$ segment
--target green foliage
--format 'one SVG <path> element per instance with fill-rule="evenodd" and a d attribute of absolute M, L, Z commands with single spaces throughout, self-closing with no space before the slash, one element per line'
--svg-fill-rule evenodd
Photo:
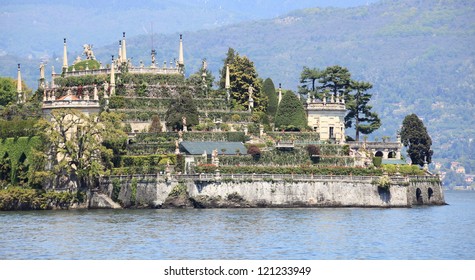
<path fill-rule="evenodd" d="M 94 60 L 91 60 L 87 59 L 89 60 L 84 60 L 74 64 L 74 67 L 75 71 L 87 70 L 86 69 L 86 65 L 89 70 L 101 69 L 100 68 L 100 64 L 98 61 Z M 68 71 L 72 71 L 73 67 L 73 66 L 69 66 L 68 69 Z"/>
<path fill-rule="evenodd" d="M 150 154 L 152 155 L 134 156 L 122 156 L 120 166 L 123 167 L 130 167 L 134 166 L 138 167 L 143 166 L 152 166 L 150 167 L 161 165 L 166 166 L 167 162 L 172 165 L 176 164 L 177 159 L 175 154 Z"/>
<path fill-rule="evenodd" d="M 304 66 L 302 71 L 301 73 L 300 80 L 301 86 L 299 86 L 299 94 L 305 95 L 312 94 L 310 95 L 315 95 L 316 91 L 316 82 L 320 79 L 322 75 L 322 71 L 319 71 L 321 70 L 315 68 L 311 69 L 305 66 Z"/>
<path fill-rule="evenodd" d="M 284 166 L 219 166 L 219 171 L 223 174 L 285 174 L 330 175 L 338 176 L 341 175 L 364 176 L 379 176 L 383 174 L 381 169 L 362 168 L 354 167 L 339 167 L 341 166 L 326 167 L 307 165 L 290 167 Z M 200 165 L 196 167 L 197 173 L 214 173 L 218 167 L 210 165 Z"/>
<path fill-rule="evenodd" d="M 184 84 L 184 77 L 180 74 L 152 74 L 146 73 L 136 74 L 128 73 L 118 74 L 118 80 L 120 80 L 120 84 L 130 84 L 132 83 L 136 85 L 145 84 L 153 85 L 160 84 L 169 84 L 171 85 Z"/>
<path fill-rule="evenodd" d="M 67 174 L 71 179 L 75 181 L 80 188 L 85 188 L 96 178 L 100 175 L 105 174 L 108 163 L 104 163 L 102 155 L 106 153 L 110 154 L 105 158 L 109 158 L 112 153 L 108 148 L 102 145 L 103 140 L 112 144 L 126 137 L 120 121 L 120 115 L 104 112 L 99 116 L 93 115 L 85 115 L 78 111 L 70 109 L 53 110 L 51 114 L 52 121 L 41 120 L 38 125 L 39 130 L 43 132 L 42 136 L 48 146 L 44 150 L 56 152 L 52 157 L 54 160 L 51 171 L 55 174 Z M 96 121 L 98 117 L 100 122 Z"/>
<path fill-rule="evenodd" d="M 196 106 L 191 95 L 186 93 L 185 94 L 179 95 L 175 101 L 170 106 L 166 113 L 165 119 L 168 127 L 169 127 L 173 130 L 183 130 L 183 117 L 186 117 L 186 125 L 189 129 L 198 124 L 199 123 L 198 116 L 198 111 Z"/>
<path fill-rule="evenodd" d="M 268 103 L 266 112 L 269 117 L 270 115 L 271 119 L 273 119 L 277 111 L 278 103 L 278 98 L 275 90 L 275 86 L 272 80 L 273 79 L 268 78 L 264 81 L 263 88 L 263 92 L 266 97 L 267 95 Z"/>
<path fill-rule="evenodd" d="M 251 85 L 253 89 L 252 97 L 254 101 L 254 111 L 266 111 L 268 99 L 262 92 L 262 83 L 258 76 L 253 62 L 249 60 L 246 56 L 241 56 L 236 53 L 233 63 L 229 65 L 230 71 L 231 97 L 235 103 L 234 107 L 246 110 L 249 105 L 249 89 Z"/>
<path fill-rule="evenodd" d="M 104 74 L 100 74 L 102 75 L 91 75 L 77 76 L 63 77 L 59 77 L 54 79 L 55 85 L 57 85 L 63 87 L 81 86 L 92 85 L 97 84 L 95 85 L 100 85 L 109 80 L 109 76 Z"/>
<path fill-rule="evenodd" d="M 0 77 L 0 108 L 7 105 L 12 102 L 16 101 L 17 97 L 16 87 L 18 82 L 11 78 L 4 77 Z M 3 134 L 1 134 L 3 138 Z"/>
<path fill-rule="evenodd" d="M 27 167 L 32 160 L 33 156 L 34 149 L 41 146 L 41 141 L 39 137 L 22 137 L 18 138 L 12 138 L 0 139 L 0 173 L 2 173 L 1 177 L 12 183 L 17 182 L 19 176 L 25 176 L 28 174 L 21 174 L 21 169 Z M 26 172 L 28 170 L 22 170 Z"/>
<path fill-rule="evenodd" d="M 301 102 L 293 92 L 289 91 L 285 93 L 279 106 L 275 118 L 275 128 L 283 130 L 304 130 L 307 126 L 307 120 L 305 110 Z"/>
<path fill-rule="evenodd" d="M 386 174 L 393 175 L 399 174 L 402 175 L 423 175 L 425 174 L 424 170 L 420 169 L 419 166 L 415 165 L 400 165 L 384 164 L 383 163 L 382 168 Z"/>
<path fill-rule="evenodd" d="M 11 187 L 6 189 L 0 189 L 0 210 L 6 211 L 19 210 L 41 210 L 52 209 L 53 207 L 68 208 L 71 204 L 83 202 L 83 193 L 77 192 L 63 192 L 47 191 L 34 189 L 14 187 Z"/>
<path fill-rule="evenodd" d="M 373 165 L 376 167 L 381 167 L 382 161 L 382 157 L 374 157 L 373 160 Z"/>
<path fill-rule="evenodd" d="M 226 65 L 229 64 L 233 64 L 234 62 L 235 57 L 237 54 L 233 48 L 229 48 L 227 52 L 226 57 L 224 60 L 224 63 L 222 68 L 219 73 L 220 73 L 219 88 L 221 89 L 225 89 L 226 70 Z"/>
<path fill-rule="evenodd" d="M 391 181 L 388 175 L 381 175 L 378 181 L 378 187 L 382 189 L 389 190 L 391 185 Z"/>
<path fill-rule="evenodd" d="M 373 95 L 366 92 L 373 87 L 371 84 L 366 82 L 351 81 L 351 92 L 355 92 L 352 94 L 348 94 L 348 98 L 346 105 L 348 112 L 345 118 L 345 127 L 348 128 L 354 126 L 356 133 L 355 140 L 359 142 L 359 133 L 370 134 L 381 126 L 381 121 L 377 113 L 371 112 L 372 108 L 368 103 Z"/>
<path fill-rule="evenodd" d="M 180 183 L 173 187 L 173 188 L 169 194 L 168 197 L 173 197 L 186 196 L 188 192 L 187 186 L 182 183 Z"/>
<path fill-rule="evenodd" d="M 38 120 L 39 119 L 33 118 L 23 119 L 15 118 L 11 120 L 4 120 L 0 119 L 0 135 L 5 138 L 12 137 L 30 137 L 34 136 L 38 134 L 38 132 L 35 126 Z"/>
<path fill-rule="evenodd" d="M 432 141 L 430 136 L 428 135 L 427 130 L 423 123 L 416 114 L 412 114 L 405 117 L 403 121 L 401 132 L 401 140 L 404 145 L 408 148 L 407 152 L 410 157 L 413 165 L 417 164 L 423 166 L 425 162 L 430 163 L 433 153 L 431 149 Z"/>
<path fill-rule="evenodd" d="M 111 198 L 114 202 L 118 202 L 118 198 L 120 193 L 120 191 L 122 187 L 120 180 L 116 178 L 115 177 L 112 181 L 112 185 L 113 187 L 112 191 Z"/>
<path fill-rule="evenodd" d="M 131 195 L 130 199 L 131 205 L 135 205 L 136 203 L 137 187 L 138 183 L 136 178 L 133 178 L 131 182 Z"/>
<path fill-rule="evenodd" d="M 324 69 L 319 78 L 319 92 L 323 94 L 331 93 L 335 96 L 340 95 L 345 96 L 349 92 L 350 88 L 351 75 L 347 68 L 337 65 L 331 66 Z"/>

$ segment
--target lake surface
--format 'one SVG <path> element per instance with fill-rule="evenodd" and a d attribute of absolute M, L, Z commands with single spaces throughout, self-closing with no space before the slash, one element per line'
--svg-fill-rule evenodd
<path fill-rule="evenodd" d="M 383 209 L 341 208 L 311 209 L 238 209 L 108 210 L 34 211 L 18 212 L 0 212 L 0 259 L 152 259 L 161 260 L 184 259 L 257 259 L 270 260 L 285 259 L 304 260 L 375 259 L 421 259 L 425 260 L 446 259 L 475 259 L 475 192 L 460 192 L 445 192 L 447 206 Z"/>

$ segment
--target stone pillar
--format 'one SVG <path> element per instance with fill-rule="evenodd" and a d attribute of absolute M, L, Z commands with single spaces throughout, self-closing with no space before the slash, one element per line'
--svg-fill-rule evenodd
<path fill-rule="evenodd" d="M 63 72 L 66 72 L 68 68 L 68 64 L 67 51 L 66 38 L 64 38 L 63 53 L 63 64 L 62 69 L 63 67 Z"/>
<path fill-rule="evenodd" d="M 225 87 L 227 95 L 227 100 L 229 103 L 230 99 L 230 75 L 229 64 L 226 64 L 226 72 L 225 83 Z"/>
<path fill-rule="evenodd" d="M 126 43 L 125 32 L 123 32 L 122 46 L 121 57 L 122 63 L 126 63 L 127 62 L 126 47 Z"/>
<path fill-rule="evenodd" d="M 114 56 L 112 56 L 111 64 L 110 79 L 110 96 L 113 96 L 115 93 L 115 69 L 114 60 Z"/>
<path fill-rule="evenodd" d="M 17 87 L 18 103 L 23 103 L 22 88 L 22 82 L 21 75 L 20 64 L 18 64 L 17 75 Z"/>
<path fill-rule="evenodd" d="M 279 83 L 278 96 L 278 104 L 279 106 L 282 99 L 282 92 L 281 83 Z"/>
<path fill-rule="evenodd" d="M 182 34 L 180 34 L 179 49 L 178 64 L 180 68 L 184 68 L 184 56 L 183 47 Z"/>

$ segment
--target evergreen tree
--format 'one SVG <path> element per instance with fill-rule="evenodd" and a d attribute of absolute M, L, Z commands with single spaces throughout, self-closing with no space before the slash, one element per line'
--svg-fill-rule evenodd
<path fill-rule="evenodd" d="M 314 94 L 315 94 L 316 86 L 316 82 L 320 79 L 322 75 L 322 71 L 316 68 L 311 69 L 305 66 L 304 66 L 300 79 L 301 86 L 299 86 L 299 94 L 303 95 Z"/>
<path fill-rule="evenodd" d="M 220 71 L 219 74 L 220 72 L 219 88 L 221 89 L 225 89 L 226 67 L 226 65 L 229 64 L 231 64 L 230 65 L 234 63 L 235 56 L 239 55 L 238 54 L 233 48 L 229 48 L 225 58 L 223 67 Z"/>
<path fill-rule="evenodd" d="M 167 126 L 174 130 L 183 130 L 183 117 L 186 117 L 186 125 L 188 129 L 195 125 L 199 124 L 199 116 L 197 108 L 190 93 L 181 93 L 177 99 L 173 100 L 171 104 L 166 113 L 165 119 Z"/>
<path fill-rule="evenodd" d="M 253 89 L 254 111 L 258 111 L 265 112 L 267 105 L 267 97 L 262 92 L 262 81 L 259 79 L 253 62 L 249 60 L 246 56 L 242 56 L 236 55 L 232 64 L 230 64 L 231 97 L 235 105 L 235 107 L 244 110 L 248 108 L 249 100 L 249 88 L 251 85 Z"/>
<path fill-rule="evenodd" d="M 416 114 L 412 114 L 405 117 L 402 124 L 401 135 L 401 140 L 405 147 L 408 147 L 407 151 L 413 165 L 419 164 L 417 165 L 423 166 L 425 162 L 430 163 L 433 153 L 431 149 L 432 142 L 431 138 L 428 134 L 426 128 L 423 123 Z"/>
<path fill-rule="evenodd" d="M 282 98 L 281 102 L 277 110 L 275 118 L 275 126 L 277 129 L 290 130 L 288 131 L 297 130 L 304 130 L 307 126 L 307 120 L 305 110 L 302 103 L 295 94 L 291 91 L 287 91 Z"/>
<path fill-rule="evenodd" d="M 336 96 L 338 94 L 346 96 L 349 92 L 350 88 L 351 75 L 347 68 L 336 65 L 335 66 L 327 67 L 321 74 L 319 80 L 320 85 L 319 88 L 321 93 L 331 93 Z"/>
<path fill-rule="evenodd" d="M 17 96 L 16 89 L 16 83 L 17 83 L 14 79 L 10 78 L 8 78 L 0 77 L 0 107 L 5 106 L 12 102 L 16 100 Z"/>
<path fill-rule="evenodd" d="M 348 109 L 348 113 L 345 117 L 345 127 L 348 128 L 354 126 L 356 132 L 355 136 L 355 140 L 359 142 L 359 134 L 370 134 L 381 126 L 381 122 L 379 117 L 377 113 L 371 112 L 372 106 L 368 105 L 369 100 L 370 101 L 372 94 L 366 92 L 372 88 L 372 84 L 365 82 L 351 81 L 351 89 L 354 94 L 349 94 L 348 99 L 346 103 L 346 108 Z"/>
<path fill-rule="evenodd" d="M 278 98 L 276 93 L 274 84 L 272 80 L 273 79 L 267 78 L 264 82 L 263 86 L 263 90 L 264 94 L 267 98 L 268 100 L 267 113 L 272 119 L 275 115 L 277 110 L 278 104 Z"/>

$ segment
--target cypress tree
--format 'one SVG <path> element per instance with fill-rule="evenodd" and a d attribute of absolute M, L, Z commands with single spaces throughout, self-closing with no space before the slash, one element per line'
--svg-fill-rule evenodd
<path fill-rule="evenodd" d="M 274 84 L 272 80 L 273 79 L 267 78 L 264 82 L 263 86 L 263 90 L 265 97 L 266 95 L 268 100 L 267 111 L 267 115 L 271 117 L 272 119 L 275 115 L 277 110 L 278 104 L 278 99 L 276 93 Z"/>
<path fill-rule="evenodd" d="M 405 147 L 408 147 L 407 152 L 411 159 L 413 165 L 419 164 L 417 165 L 423 166 L 425 162 L 430 163 L 433 153 L 434 152 L 430 149 L 432 142 L 431 138 L 428 134 L 426 128 L 423 123 L 416 114 L 412 114 L 405 117 L 403 121 L 401 132 L 401 140 Z"/>
<path fill-rule="evenodd" d="M 304 130 L 307 126 L 307 120 L 305 110 L 303 105 L 295 94 L 291 91 L 287 91 L 282 98 L 281 102 L 277 110 L 275 118 L 275 124 L 276 128 L 280 129 L 289 130 Z"/>

